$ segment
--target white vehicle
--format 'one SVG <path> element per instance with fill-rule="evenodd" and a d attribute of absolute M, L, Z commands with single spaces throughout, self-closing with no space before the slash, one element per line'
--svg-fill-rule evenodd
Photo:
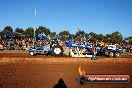
<path fill-rule="evenodd" d="M 115 45 L 108 45 L 108 49 L 115 50 L 117 49 Z"/>

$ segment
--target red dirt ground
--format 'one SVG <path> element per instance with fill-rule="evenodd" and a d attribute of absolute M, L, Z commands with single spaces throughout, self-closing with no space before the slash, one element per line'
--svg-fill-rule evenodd
<path fill-rule="evenodd" d="M 99 83 L 94 84 L 90 84 L 78 85 L 76 81 L 76 77 L 79 75 L 78 68 L 80 65 L 85 70 L 87 74 L 106 74 L 104 75 L 111 74 L 123 74 L 130 75 L 130 78 L 132 78 L 132 58 L 103 58 L 103 57 L 97 60 L 90 60 L 90 58 L 76 58 L 62 57 L 56 58 L 58 57 L 45 57 L 39 56 L 33 57 L 29 55 L 29 57 L 26 56 L 29 54 L 21 53 L 14 53 L 12 56 L 11 53 L 6 54 L 0 53 L 1 58 L 0 59 L 0 88 L 53 88 L 54 85 L 58 82 L 59 78 L 63 78 L 63 79 L 66 84 L 68 88 L 132 88 L 132 83 L 131 79 L 129 83 L 119 84 L 121 83 L 115 84 L 97 84 Z M 14 54 L 14 58 L 13 56 Z"/>
<path fill-rule="evenodd" d="M 39 58 L 45 58 L 43 57 L 50 58 L 54 58 L 54 57 L 50 55 L 48 56 L 42 54 L 42 55 L 31 56 L 28 52 L 23 51 L 19 52 L 13 51 L 0 51 L 0 58 L 4 57 L 17 58 L 24 58 L 22 57 L 27 58 L 34 58 L 32 57 Z M 121 58 L 132 58 L 132 53 L 123 53 L 122 55 L 121 53 Z M 102 58 L 103 57 L 104 59 L 105 56 L 98 56 Z M 69 56 L 65 56 L 65 55 L 62 57 L 67 57 Z"/>

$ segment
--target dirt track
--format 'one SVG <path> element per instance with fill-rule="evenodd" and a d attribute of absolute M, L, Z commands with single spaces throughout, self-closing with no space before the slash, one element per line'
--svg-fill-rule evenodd
<path fill-rule="evenodd" d="M 50 56 L 42 55 L 31 56 L 28 52 L 23 52 L 25 51 L 21 52 L 9 51 L 0 51 L 0 58 L 4 57 L 17 58 L 35 58 L 33 57 L 38 58 L 55 58 L 53 56 L 49 55 Z M 122 53 L 121 58 L 132 58 L 132 53 L 128 54 L 123 54 Z M 103 58 L 106 56 L 99 56 L 99 58 L 102 57 L 100 58 L 104 57 Z M 66 57 L 67 59 L 68 56 L 62 56 L 65 58 Z"/>
<path fill-rule="evenodd" d="M 78 71 L 78 67 L 81 66 L 85 70 L 87 74 L 125 74 L 130 75 L 131 79 L 132 77 L 132 58 L 101 58 L 98 60 L 94 60 L 92 61 L 88 58 L 67 58 L 69 57 L 61 58 L 56 58 L 52 57 L 52 58 L 47 57 L 43 57 L 37 56 L 33 58 L 31 57 L 25 57 L 21 54 L 19 52 L 18 57 L 19 57 L 19 55 L 23 56 L 23 58 L 10 58 L 5 54 L 5 56 L 3 55 L 1 59 L 0 57 L 0 88 L 53 88 L 54 85 L 58 82 L 59 78 L 63 78 L 68 88 L 132 88 L 132 81 L 128 82 L 130 83 L 122 84 L 94 84 L 78 85 L 76 81 L 76 77 L 79 75 Z"/>

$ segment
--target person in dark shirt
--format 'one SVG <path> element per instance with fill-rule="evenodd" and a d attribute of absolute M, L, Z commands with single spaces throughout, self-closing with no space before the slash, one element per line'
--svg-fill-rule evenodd
<path fill-rule="evenodd" d="M 67 87 L 62 78 L 60 78 L 57 85 L 56 83 L 53 88 L 67 88 Z"/>

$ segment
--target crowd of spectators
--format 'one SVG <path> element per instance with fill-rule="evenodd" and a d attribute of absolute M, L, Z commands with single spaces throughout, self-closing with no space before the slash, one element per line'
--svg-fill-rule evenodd
<path fill-rule="evenodd" d="M 24 39 L 17 39 L 9 38 L 11 39 L 4 38 L 0 38 L 0 44 L 3 45 L 5 51 L 6 50 L 27 50 L 34 47 L 35 44 L 35 47 L 42 47 L 52 42 L 47 39 L 36 39 L 32 38 Z M 117 48 L 129 50 L 131 47 L 132 49 L 132 45 L 120 44 L 115 45 L 117 46 Z M 85 42 L 87 41 L 80 42 L 76 41 L 75 43 L 79 45 L 92 45 L 96 43 Z M 63 45 L 64 45 L 65 42 L 63 41 L 64 42 L 60 41 L 58 42 Z"/>
<path fill-rule="evenodd" d="M 0 39 L 0 44 L 3 45 L 5 51 L 6 50 L 26 50 L 30 48 L 33 48 L 35 44 L 36 48 L 38 46 L 41 46 L 39 47 L 43 46 L 49 42 L 46 40 L 35 40 L 34 38 L 24 39 L 14 39 L 10 38 L 12 39 L 8 39 L 4 38 L 6 39 Z"/>

